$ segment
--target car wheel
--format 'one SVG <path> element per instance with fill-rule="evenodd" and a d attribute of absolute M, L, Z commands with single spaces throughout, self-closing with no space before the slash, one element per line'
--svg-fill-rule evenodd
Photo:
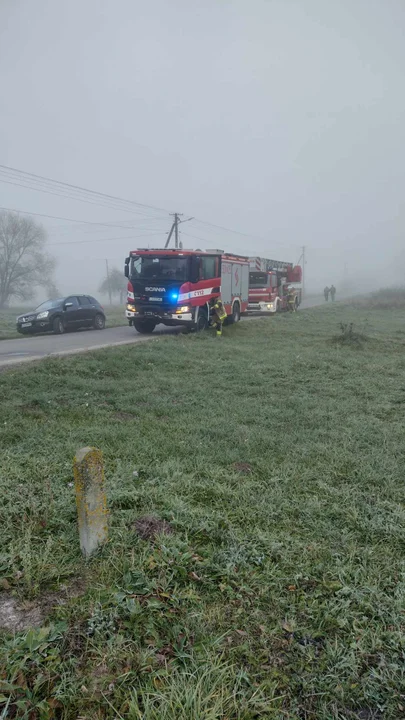
<path fill-rule="evenodd" d="M 105 327 L 105 318 L 102 314 L 98 313 L 97 313 L 95 317 L 94 324 L 94 328 L 97 330 L 103 330 Z"/>
<path fill-rule="evenodd" d="M 59 316 L 55 318 L 54 318 L 52 326 L 53 328 L 53 332 L 56 334 L 63 334 L 65 331 L 65 329 L 62 318 Z"/>
<path fill-rule="evenodd" d="M 152 333 L 156 326 L 156 323 L 152 320 L 134 320 L 133 323 L 134 327 L 136 331 L 142 334 L 147 334 Z"/>

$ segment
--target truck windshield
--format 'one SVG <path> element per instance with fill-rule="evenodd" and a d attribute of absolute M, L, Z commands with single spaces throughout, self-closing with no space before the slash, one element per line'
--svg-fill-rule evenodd
<path fill-rule="evenodd" d="M 146 280 L 171 279 L 179 282 L 183 282 L 187 280 L 187 257 L 169 256 L 159 255 L 155 256 L 151 255 L 143 255 L 141 256 L 133 256 L 131 259 L 131 277 L 135 280 Z"/>
<path fill-rule="evenodd" d="M 249 288 L 260 288 L 267 287 L 268 283 L 268 277 L 267 273 L 261 272 L 249 272 Z"/>

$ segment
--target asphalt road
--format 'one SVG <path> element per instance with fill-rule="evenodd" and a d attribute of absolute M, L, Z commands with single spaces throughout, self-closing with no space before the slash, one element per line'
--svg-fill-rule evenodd
<path fill-rule="evenodd" d="M 124 326 L 123 327 L 107 328 L 103 331 L 87 330 L 68 333 L 61 335 L 46 335 L 32 336 L 0 341 L 0 367 L 36 360 L 54 355 L 66 355 L 113 346 L 125 345 L 147 340 L 152 336 L 139 334 L 132 327 Z M 172 332 L 178 332 L 178 328 L 167 328 L 160 326 L 153 332 L 153 337 Z"/>
<path fill-rule="evenodd" d="M 54 355 L 65 355 L 79 353 L 111 346 L 116 346 L 135 343 L 167 333 L 179 332 L 179 328 L 167 328 L 159 325 L 152 336 L 139 334 L 130 326 L 121 326 L 123 327 L 108 328 L 102 331 L 89 330 L 67 333 L 63 335 L 45 335 L 24 337 L 16 339 L 0 341 L 0 368 L 24 362 L 37 360 Z M 303 303 L 302 308 L 319 305 L 321 301 L 317 298 Z"/>

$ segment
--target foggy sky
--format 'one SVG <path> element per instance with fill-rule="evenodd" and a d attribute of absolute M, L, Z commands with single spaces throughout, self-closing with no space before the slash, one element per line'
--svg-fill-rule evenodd
<path fill-rule="evenodd" d="M 342 281 L 345 262 L 350 278 L 377 286 L 402 281 L 404 264 L 405 96 L 402 85 L 405 66 L 405 5 L 403 0 L 153 0 L 0 0 L 0 163 L 197 218 L 184 226 L 183 244 L 188 247 L 212 247 L 297 261 L 303 244 L 307 246 L 307 280 L 314 289 Z M 120 268 L 128 251 L 141 245 L 162 246 L 171 223 L 168 213 L 150 210 L 132 214 L 53 196 L 0 182 L 0 206 L 82 220 L 133 224 L 132 230 L 75 225 L 63 221 L 45 220 L 51 249 L 58 259 L 57 281 L 62 292 L 94 292 L 104 272 L 105 258 Z M 248 238 L 202 225 L 201 220 L 239 230 L 256 237 Z"/>

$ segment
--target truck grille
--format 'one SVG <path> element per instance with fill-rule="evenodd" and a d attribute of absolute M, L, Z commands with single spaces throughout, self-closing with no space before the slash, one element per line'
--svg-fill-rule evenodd
<path fill-rule="evenodd" d="M 141 314 L 158 314 L 156 315 L 174 314 L 177 307 L 168 304 L 162 303 L 139 303 L 135 301 L 137 310 Z"/>

